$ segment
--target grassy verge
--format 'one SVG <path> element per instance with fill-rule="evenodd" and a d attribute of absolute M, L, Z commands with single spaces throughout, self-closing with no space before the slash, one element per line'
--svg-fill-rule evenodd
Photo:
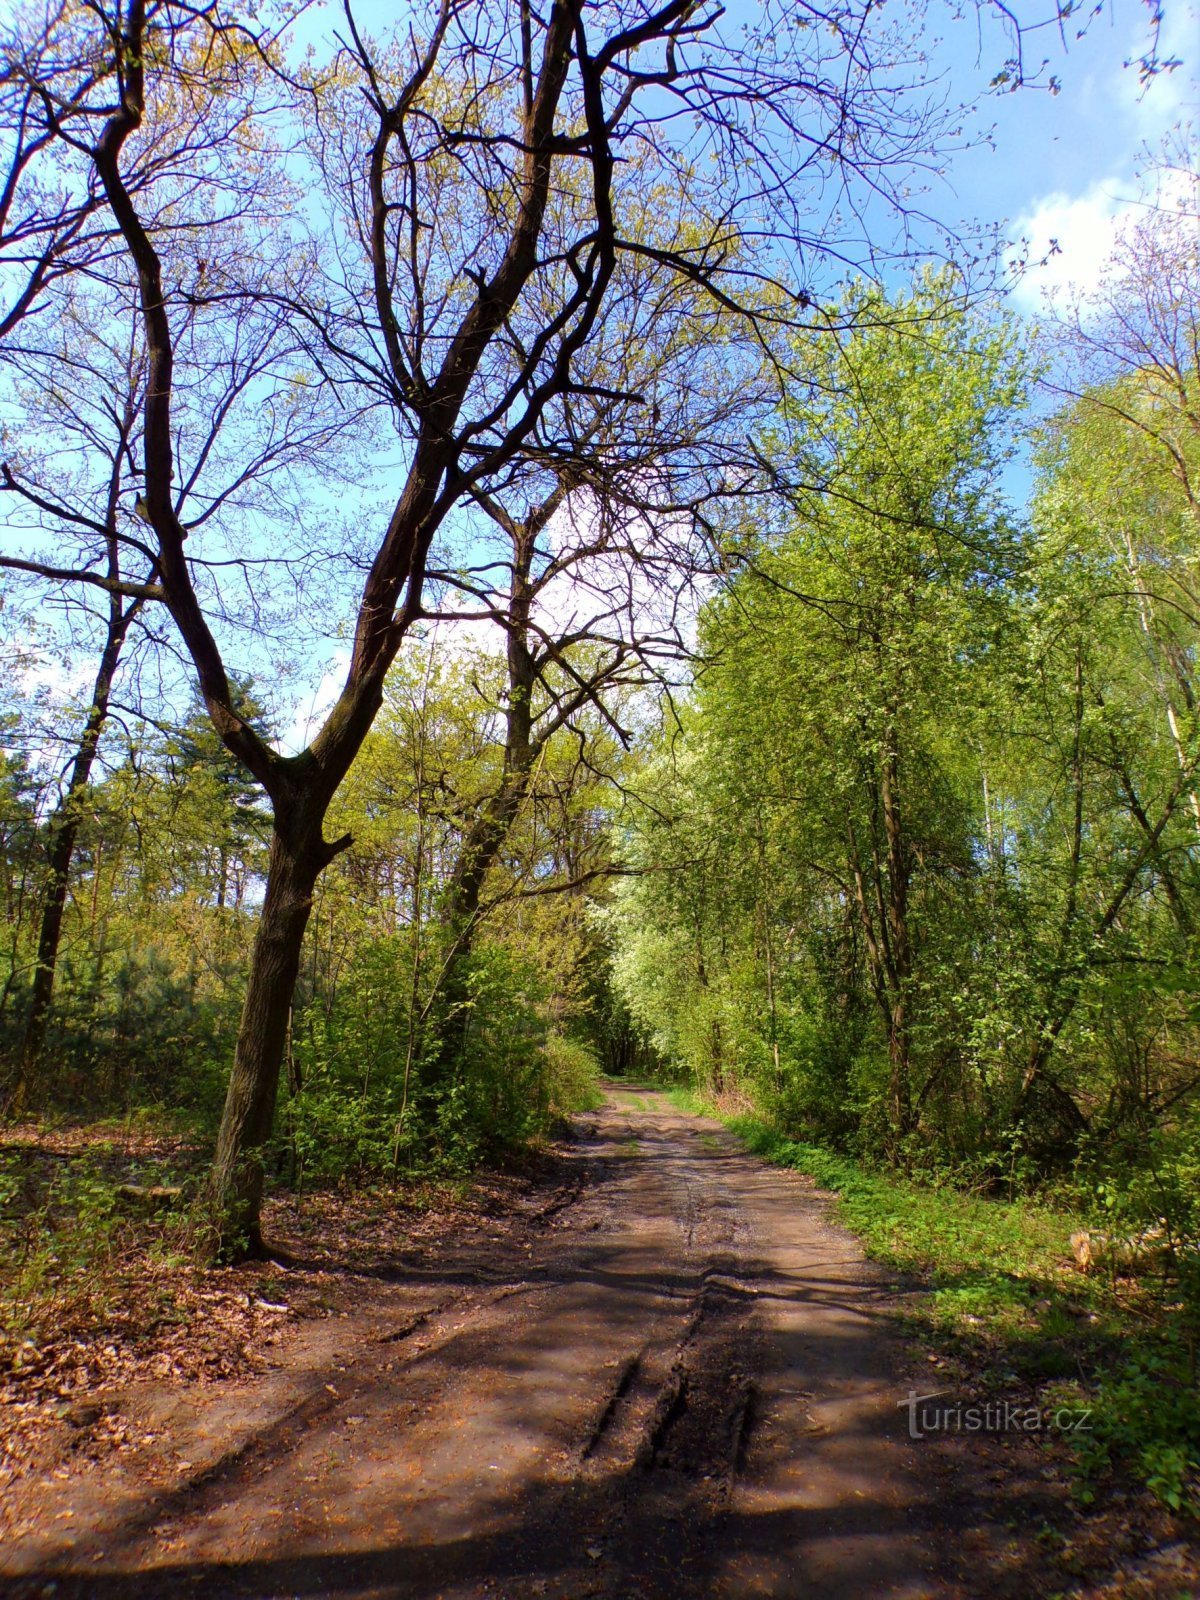
<path fill-rule="evenodd" d="M 1090 1411 L 1088 1429 L 1072 1435 L 1076 1495 L 1089 1502 L 1124 1477 L 1141 1483 L 1172 1511 L 1200 1514 L 1200 1391 L 1197 1387 L 1194 1312 L 1168 1280 L 1081 1271 L 1071 1255 L 1070 1235 L 1087 1224 L 1083 1214 L 1027 1200 L 1005 1201 L 909 1181 L 894 1174 L 871 1170 L 826 1148 L 788 1139 L 755 1115 L 728 1115 L 683 1089 L 671 1093 L 681 1107 L 719 1117 L 755 1155 L 804 1173 L 837 1196 L 837 1214 L 875 1259 L 913 1277 L 926 1289 L 907 1313 L 914 1331 L 929 1339 L 972 1385 L 990 1394 L 1026 1397 L 1042 1408 L 1073 1405 Z"/>

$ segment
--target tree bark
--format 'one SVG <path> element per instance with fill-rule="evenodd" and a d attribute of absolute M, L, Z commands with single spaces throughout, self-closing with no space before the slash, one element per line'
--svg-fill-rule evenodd
<path fill-rule="evenodd" d="M 49 824 L 51 840 L 48 852 L 46 890 L 40 926 L 37 956 L 29 1010 L 27 1014 L 17 1077 L 10 1101 L 10 1114 L 22 1116 L 35 1105 L 39 1096 L 38 1083 L 53 992 L 70 871 L 81 815 L 75 802 L 84 787 L 85 780 L 76 785 L 74 772 L 68 792 Z M 75 772 L 80 770 L 77 756 Z"/>
<path fill-rule="evenodd" d="M 267 888 L 253 951 L 250 974 L 210 1181 L 210 1192 L 219 1249 L 227 1254 L 264 1254 L 260 1217 L 264 1173 L 263 1156 L 272 1133 L 280 1072 L 286 1049 L 292 1001 L 317 877 L 330 857 L 331 847 L 322 843 L 318 827 L 315 843 L 280 831 L 278 824 L 272 838 Z"/>
<path fill-rule="evenodd" d="M 904 830 L 900 799 L 899 759 L 894 747 L 895 729 L 890 729 L 878 772 L 870 774 L 865 785 L 870 812 L 870 856 L 864 861 L 852 821 L 848 825 L 849 857 L 873 992 L 884 1026 L 889 1059 L 887 1097 L 889 1153 L 894 1157 L 914 1125 L 911 1073 L 909 994 L 912 978 L 912 948 L 908 911 L 913 856 Z"/>
<path fill-rule="evenodd" d="M 881 796 L 887 847 L 887 878 L 888 890 L 887 919 L 891 995 L 888 1015 L 889 1075 L 889 1111 L 893 1140 L 898 1145 L 913 1129 L 908 1003 L 912 977 L 912 960 L 908 908 L 911 856 L 901 820 L 898 765 L 893 731 L 889 730 L 889 745 L 882 764 Z"/>
<path fill-rule="evenodd" d="M 90 707 L 73 762 L 66 792 L 48 823 L 47 874 L 30 1008 L 26 1019 L 17 1079 L 10 1101 L 10 1114 L 21 1115 L 37 1098 L 38 1082 L 54 988 L 72 862 L 82 817 L 82 806 L 107 716 L 114 679 L 129 628 L 144 602 L 139 598 L 125 605 L 119 592 L 110 593 L 106 636 L 94 682 Z M 119 459 L 110 480 L 108 500 L 108 575 L 115 583 L 120 577 L 119 551 L 115 529 L 120 477 Z M 132 421 L 132 408 L 127 406 L 122 432 L 122 443 L 127 438 Z"/>
<path fill-rule="evenodd" d="M 441 985 L 441 1033 L 437 1051 L 437 1070 L 446 1074 L 465 1046 L 469 1017 L 468 967 L 478 922 L 483 885 L 526 798 L 542 742 L 533 738 L 533 695 L 538 666 L 527 642 L 532 595 L 528 581 L 534 540 L 528 528 L 515 541 L 513 579 L 507 649 L 508 689 L 503 766 L 500 786 L 466 835 L 446 895 L 444 918 L 453 949 Z"/>

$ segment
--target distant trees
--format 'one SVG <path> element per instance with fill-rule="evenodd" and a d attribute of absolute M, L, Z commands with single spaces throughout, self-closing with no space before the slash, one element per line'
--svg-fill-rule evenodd
<path fill-rule="evenodd" d="M 368 38 L 349 12 L 333 58 L 293 67 L 285 40 L 222 8 L 120 0 L 97 8 L 22 15 L 3 52 L 14 127 L 28 104 L 41 129 L 19 171 L 62 173 L 62 201 L 43 199 L 53 262 L 98 219 L 105 293 L 115 285 L 136 311 L 146 380 L 137 459 L 139 524 L 121 521 L 121 539 L 153 562 L 153 578 L 111 580 L 55 536 L 20 558 L 26 569 L 163 605 L 182 641 L 216 732 L 271 799 L 271 860 L 214 1172 L 213 1194 L 224 1240 L 258 1248 L 263 1146 L 270 1135 L 292 996 L 317 877 L 348 841 L 325 838 L 327 812 L 382 702 L 386 675 L 406 634 L 438 600 L 434 551 L 460 510 L 531 472 L 567 479 L 586 460 L 596 500 L 631 505 L 648 524 L 702 528 L 713 493 L 746 487 L 753 462 L 728 451 L 728 407 L 710 430 L 709 395 L 688 387 L 682 363 L 661 394 L 638 390 L 642 372 L 589 362 L 608 315 L 623 316 L 653 348 L 670 348 L 672 326 L 711 325 L 726 348 L 724 383 L 737 394 L 772 331 L 814 313 L 823 251 L 844 260 L 839 214 L 854 228 L 860 182 L 873 207 L 905 211 L 907 164 L 926 159 L 952 124 L 920 94 L 908 38 L 870 6 L 816 16 L 784 4 L 766 9 L 743 32 L 682 0 L 650 9 L 603 4 L 429 6 L 382 42 Z M 283 755 L 239 711 L 227 662 L 236 631 L 259 614 L 266 530 L 288 525 L 282 551 L 293 578 L 328 558 L 340 579 L 360 573 L 346 683 L 308 749 Z M 386 501 L 342 543 L 325 485 L 356 467 L 351 435 L 375 464 Z M 701 459 L 710 450 L 711 470 L 659 479 L 654 463 Z M 602 451 L 590 430 L 595 403 L 617 401 Z"/>
<path fill-rule="evenodd" d="M 122 714 L 96 756 L 88 785 L 73 795 L 73 862 L 60 912 L 54 1007 L 45 1015 L 42 1069 L 30 1080 L 30 1110 L 110 1111 L 134 1101 L 210 1109 L 219 1068 L 212 1058 L 226 1040 L 240 994 L 240 966 L 247 956 L 265 865 L 265 848 L 253 839 L 254 818 L 207 768 L 206 755 L 183 757 L 189 729 L 157 730 Z M 1 837 L 4 983 L 3 1032 L 7 1055 L 19 1062 L 35 975 L 55 833 L 54 788 L 25 779 L 24 819 Z M 49 738 L 60 721 L 69 739 L 77 728 L 68 705 L 48 708 L 23 739 Z M 229 896 L 224 912 L 217 905 L 221 884 L 216 841 L 243 840 L 240 854 L 227 856 Z M 234 903 L 236 885 L 244 896 L 240 910 Z"/>
<path fill-rule="evenodd" d="M 773 453 L 781 480 L 826 484 L 822 494 L 795 490 L 786 526 L 779 534 L 747 532 L 738 551 L 741 567 L 726 597 L 710 606 L 701 638 L 706 662 L 685 727 L 686 775 L 668 805 L 692 841 L 672 874 L 650 874 L 628 892 L 622 969 L 632 1009 L 654 1023 L 658 1007 L 640 988 L 638 942 L 677 930 L 695 984 L 714 993 L 703 1076 L 737 1080 L 749 1054 L 766 1091 L 794 1102 L 851 1100 L 865 1091 L 851 1082 L 878 1038 L 882 1059 L 871 1092 L 881 1142 L 899 1150 L 917 1124 L 941 1066 L 929 1058 L 927 1010 L 956 957 L 964 886 L 975 866 L 971 825 L 972 754 L 1004 613 L 997 593 L 1012 577 L 1017 542 L 997 490 L 1026 376 L 1011 333 L 970 319 L 956 300 L 954 280 L 932 278 L 897 303 L 863 290 L 853 319 L 864 326 L 834 350 L 815 344 L 806 351 L 816 402 L 805 393 L 785 408 Z M 675 824 L 648 824 L 646 864 L 657 865 L 661 835 L 670 861 Z M 704 1008 L 684 988 L 677 1001 L 684 1016 Z M 800 1060 L 821 1057 L 808 1084 Z M 730 980 L 743 1000 L 716 998 Z M 844 1108 L 825 1107 L 836 1124 Z"/>
<path fill-rule="evenodd" d="M 585 913 L 589 893 L 602 886 L 610 858 L 605 771 L 612 769 L 613 737 L 594 708 L 548 736 L 477 887 L 468 938 L 453 912 L 464 851 L 509 781 L 505 657 L 445 636 L 441 628 L 407 642 L 389 676 L 383 709 L 330 814 L 355 840 L 318 884 L 294 1010 L 287 1122 L 307 1167 L 332 1170 L 348 1156 L 371 1166 L 419 1165 L 473 1149 L 498 1148 L 541 1122 L 563 1058 L 584 1059 L 590 1029 L 581 976 L 593 944 Z"/>
<path fill-rule="evenodd" d="M 1022 357 L 1001 325 L 973 321 L 937 282 L 843 345 L 826 409 L 806 408 L 779 469 L 794 474 L 795 452 L 832 456 L 831 495 L 795 497 L 783 531 L 745 536 L 745 567 L 704 619 L 705 666 L 679 737 L 664 736 L 659 813 L 643 822 L 632 859 L 650 871 L 624 888 L 616 924 L 619 981 L 632 1010 L 669 1058 L 711 1084 L 747 1083 L 790 1124 L 910 1161 L 962 1162 L 991 1173 L 1052 1167 L 1181 1113 L 1195 1093 L 1194 963 L 1200 856 L 1191 800 L 1200 754 L 1192 681 L 1198 639 L 1189 485 L 1200 437 L 1177 423 L 1196 376 L 1185 354 L 1168 402 L 1155 399 L 1169 364 L 1163 358 L 1082 391 L 1047 433 L 1031 527 L 1023 528 L 999 497 L 999 475 L 1022 403 Z M 1172 299 L 1172 326 L 1193 322 L 1198 300 Z"/>

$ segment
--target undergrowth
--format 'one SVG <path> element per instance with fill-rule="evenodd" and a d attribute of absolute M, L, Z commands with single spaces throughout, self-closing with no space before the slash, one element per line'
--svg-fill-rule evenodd
<path fill-rule="evenodd" d="M 1169 1277 L 1081 1271 L 1072 1257 L 1071 1236 L 1091 1221 L 1086 1206 L 1070 1209 L 1028 1199 L 1000 1200 L 872 1169 L 825 1147 L 787 1138 L 755 1114 L 731 1114 L 678 1087 L 670 1092 L 681 1107 L 719 1117 L 750 1151 L 775 1164 L 803 1172 L 836 1195 L 839 1218 L 857 1235 L 872 1258 L 917 1279 L 927 1291 L 906 1314 L 914 1331 L 934 1341 L 944 1353 L 962 1358 L 993 1395 L 1019 1384 L 1030 1386 L 1047 1405 L 1080 1405 L 1090 1411 L 1090 1427 L 1072 1435 L 1076 1494 L 1086 1504 L 1099 1496 L 1118 1477 L 1128 1473 L 1174 1511 L 1200 1515 L 1200 1393 L 1197 1388 L 1195 1327 L 1190 1300 Z"/>

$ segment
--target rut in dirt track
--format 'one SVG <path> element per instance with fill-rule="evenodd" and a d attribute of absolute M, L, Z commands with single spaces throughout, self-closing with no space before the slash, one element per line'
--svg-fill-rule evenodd
<path fill-rule="evenodd" d="M 169 1490 L 80 1480 L 53 1530 L 22 1541 L 3 1561 L 10 1592 L 118 1600 L 187 1594 L 481 1600 L 485 1597 L 633 1600 L 728 1596 L 937 1597 L 921 1527 L 930 1523 L 929 1493 L 904 1438 L 887 1324 L 887 1290 L 805 1180 L 761 1166 L 712 1123 L 674 1110 L 662 1094 L 611 1087 L 603 1110 L 581 1121 L 565 1183 L 533 1216 L 510 1261 L 449 1259 L 445 1277 L 404 1278 L 334 1331 L 298 1350 L 289 1371 L 249 1384 L 218 1408 L 178 1405 L 169 1418 L 178 1451 L 203 1464 Z"/>

